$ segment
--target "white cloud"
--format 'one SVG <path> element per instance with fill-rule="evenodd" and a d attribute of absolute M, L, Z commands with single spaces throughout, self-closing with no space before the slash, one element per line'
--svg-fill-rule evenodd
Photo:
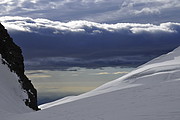
<path fill-rule="evenodd" d="M 153 17 L 157 17 L 156 15 L 162 15 L 160 16 L 167 15 L 167 11 L 171 13 L 169 13 L 169 19 L 165 17 L 160 19 L 164 19 L 167 20 L 173 19 L 173 17 L 174 12 L 179 12 L 180 10 L 180 1 L 178 0 L 140 0 L 123 0 L 122 1 L 116 2 L 112 1 L 117 5 L 115 6 L 119 6 L 119 8 L 107 11 L 102 12 L 104 13 L 95 14 L 91 16 L 86 18 L 88 20 L 97 21 L 102 22 L 103 20 L 110 21 L 122 21 L 124 22 L 126 20 L 131 21 L 132 18 L 132 21 L 136 19 L 137 16 L 138 18 L 137 22 L 138 21 L 141 22 L 141 19 L 144 19 L 149 22 L 155 22 Z M 152 18 L 150 18 L 146 19 L 146 17 L 143 17 L 146 15 L 154 15 Z M 109 4 L 111 5 L 110 2 Z M 158 21 L 157 19 L 156 22 Z M 170 17 L 171 15 L 172 17 Z"/>
<path fill-rule="evenodd" d="M 147 14 L 154 14 L 152 13 L 156 14 L 160 14 L 160 10 L 155 8 L 150 9 L 152 8 L 142 8 L 144 9 L 137 11 L 139 10 L 135 10 L 134 13 L 137 14 L 144 14 L 142 13 Z"/>
<path fill-rule="evenodd" d="M 13 2 L 13 0 L 1 0 L 0 3 L 1 4 L 12 4 Z"/>
<path fill-rule="evenodd" d="M 137 27 L 131 28 L 132 32 L 135 33 L 148 32 L 152 33 L 163 32 L 169 32 L 169 33 L 173 32 L 177 32 L 174 28 L 170 27 L 175 25 L 180 26 L 180 23 L 173 23 L 167 22 L 169 23 L 163 23 L 158 26 L 159 25 L 154 25 L 150 24 L 144 27 Z"/>
<path fill-rule="evenodd" d="M 148 24 L 127 23 L 107 24 L 85 21 L 83 20 L 66 22 L 53 21 L 46 19 L 34 19 L 27 17 L 12 17 L 8 16 L 4 17 L 0 17 L 0 19 L 2 23 L 7 29 L 12 30 L 22 31 L 29 32 L 33 32 L 43 34 L 43 30 L 51 30 L 51 33 L 48 34 L 57 34 L 61 33 L 62 34 L 72 32 L 84 33 L 91 34 L 100 34 L 106 31 L 107 32 L 124 32 L 129 33 L 136 34 L 144 32 L 152 33 L 159 32 L 165 32 L 169 33 L 173 32 L 177 32 L 176 30 L 177 28 L 175 27 L 180 27 L 180 23 L 171 23 L 173 22 L 161 23 L 160 25 Z"/>
<path fill-rule="evenodd" d="M 131 0 L 129 4 L 127 5 L 132 7 L 130 8 L 135 10 L 132 11 L 136 14 L 160 14 L 160 12 L 164 10 L 164 9 L 175 8 L 177 7 L 177 10 L 180 5 L 180 1 L 178 0 L 172 0 L 174 1 L 170 0 Z"/>
<path fill-rule="evenodd" d="M 55 0 L 51 1 L 47 0 L 2 0 L 4 1 L 0 1 L 0 8 L 1 12 L 0 15 L 3 16 L 5 15 L 14 16 L 18 15 L 23 16 L 27 16 L 35 18 L 39 17 L 51 19 L 59 19 L 67 21 L 74 20 L 78 20 L 80 19 L 93 21 L 98 22 L 103 22 L 117 20 L 122 20 L 132 18 L 132 19 L 138 15 L 142 15 L 141 16 L 140 18 L 144 18 L 143 16 L 149 14 L 153 15 L 154 14 L 165 14 L 167 13 L 162 11 L 168 11 L 171 9 L 175 10 L 176 12 L 180 11 L 179 9 L 180 5 L 180 1 L 178 0 L 124 0 L 112 0 L 110 1 L 104 0 Z M 162 19 L 166 19 L 168 18 L 164 18 Z"/>

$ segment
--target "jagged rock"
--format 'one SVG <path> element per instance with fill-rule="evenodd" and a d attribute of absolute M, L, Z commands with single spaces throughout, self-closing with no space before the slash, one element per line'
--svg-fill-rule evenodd
<path fill-rule="evenodd" d="M 2 57 L 5 60 L 1 61 L 5 64 L 7 64 L 11 71 L 16 73 L 19 78 L 19 82 L 21 83 L 23 89 L 27 92 L 28 96 L 29 99 L 25 99 L 25 104 L 34 110 L 38 110 L 37 101 L 37 92 L 30 80 L 27 77 L 24 73 L 24 60 L 22 54 L 21 48 L 14 43 L 12 38 L 9 35 L 7 31 L 1 23 L 0 24 L 0 53 Z"/>

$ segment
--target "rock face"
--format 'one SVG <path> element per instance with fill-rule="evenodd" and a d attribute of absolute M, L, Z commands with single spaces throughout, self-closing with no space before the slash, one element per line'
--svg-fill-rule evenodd
<path fill-rule="evenodd" d="M 24 61 L 22 54 L 22 52 L 19 46 L 18 46 L 14 43 L 12 38 L 11 38 L 7 32 L 7 31 L 1 23 L 0 24 L 0 53 L 2 57 L 5 60 L 1 61 L 4 63 L 2 64 L 7 64 L 9 68 L 12 72 L 16 73 L 19 78 L 19 82 L 22 86 L 22 87 L 26 92 L 28 95 L 28 99 L 25 99 L 25 104 L 34 110 L 38 110 L 37 101 L 37 92 L 36 90 L 29 79 L 28 79 L 24 73 L 24 65 L 23 61 Z"/>

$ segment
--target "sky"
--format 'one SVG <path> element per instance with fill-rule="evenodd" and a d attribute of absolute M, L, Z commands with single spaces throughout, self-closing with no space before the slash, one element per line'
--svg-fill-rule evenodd
<path fill-rule="evenodd" d="M 67 77 L 72 75 L 72 69 L 79 72 L 79 79 L 86 81 L 84 77 L 80 74 L 82 69 L 87 76 L 87 77 L 92 78 L 92 76 L 89 76 L 94 70 L 101 73 L 98 78 L 93 78 L 96 79 L 107 78 L 107 75 L 111 75 L 107 80 L 115 79 L 114 74 L 106 74 L 105 78 L 102 76 L 106 73 L 112 73 L 110 70 L 114 71 L 115 73 L 122 72 L 122 68 L 129 68 L 126 72 L 156 57 L 172 50 L 180 45 L 180 0 L 0 0 L 0 21 L 6 28 L 15 42 L 17 44 L 22 48 L 25 61 L 25 68 L 30 78 L 38 84 L 41 83 L 38 81 L 49 80 L 52 82 L 63 82 L 65 78 L 73 82 L 73 77 Z M 64 78 L 60 75 L 58 79 L 56 74 L 63 74 L 67 74 Z M 32 73 L 37 76 L 32 77 Z M 38 71 L 45 71 L 45 73 L 40 72 Z M 46 88 L 42 89 L 42 93 Z M 90 72 L 88 75 L 86 71 Z"/>
<path fill-rule="evenodd" d="M 73 20 L 84 20 L 96 22 L 116 23 L 119 22 L 138 22 L 145 23 L 154 21 L 152 22 L 154 23 L 165 22 L 169 21 L 176 22 L 179 20 L 179 13 L 178 15 L 180 5 L 179 0 L 49 0 L 1 0 L 0 3 L 1 9 L 0 7 L 1 11 L 0 15 L 3 16 L 19 16 L 37 18 L 44 18 L 56 21 L 60 21 L 67 22 Z"/>

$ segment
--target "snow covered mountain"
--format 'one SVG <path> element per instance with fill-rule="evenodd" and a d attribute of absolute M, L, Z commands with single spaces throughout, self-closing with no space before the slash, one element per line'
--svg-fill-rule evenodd
<path fill-rule="evenodd" d="M 51 103 L 45 104 L 39 107 L 43 109 L 40 111 L 34 112 L 24 105 L 22 99 L 26 99 L 28 95 L 23 92 L 21 87 L 18 81 L 11 81 L 18 78 L 17 73 L 12 73 L 9 69 L 7 64 L 0 64 L 0 77 L 0 120 L 180 120 L 180 103 L 179 105 L 180 97 L 180 47 L 165 55 L 163 55 L 139 67 L 135 70 L 124 76 L 118 79 L 103 85 L 94 90 L 84 94 L 77 96 L 68 97 Z M 4 63 L 4 57 L 0 58 Z"/>
<path fill-rule="evenodd" d="M 171 52 L 165 55 L 159 57 L 139 67 L 135 70 L 124 76 L 118 79 L 103 85 L 96 89 L 87 93 L 78 96 L 65 98 L 51 103 L 45 104 L 40 106 L 43 110 L 36 112 L 21 114 L 13 116 L 13 120 L 23 120 L 26 118 L 25 120 L 84 120 L 145 120 L 180 120 L 180 103 L 179 105 L 180 97 L 180 51 L 180 47 Z M 7 118 L 10 119 L 11 117 Z"/>
<path fill-rule="evenodd" d="M 12 38 L 11 38 L 2 24 L 0 24 L 0 111 L 2 110 L 14 112 L 16 113 L 20 112 L 25 111 L 30 108 L 35 109 L 33 110 L 38 110 L 37 103 L 37 93 L 30 80 L 25 76 L 24 71 L 24 66 L 22 52 L 20 48 L 14 43 Z M 21 108 L 25 108 L 25 110 L 21 109 Z"/>
<path fill-rule="evenodd" d="M 5 115 L 7 115 L 3 113 L 22 113 L 32 111 L 31 109 L 26 106 L 25 105 L 23 100 L 28 99 L 28 97 L 27 93 L 22 90 L 22 87 L 17 80 L 18 80 L 18 76 L 14 73 L 11 72 L 7 65 L 1 64 L 0 62 L 0 116 Z M 0 56 L 0 60 L 2 60 L 1 54 Z"/>

